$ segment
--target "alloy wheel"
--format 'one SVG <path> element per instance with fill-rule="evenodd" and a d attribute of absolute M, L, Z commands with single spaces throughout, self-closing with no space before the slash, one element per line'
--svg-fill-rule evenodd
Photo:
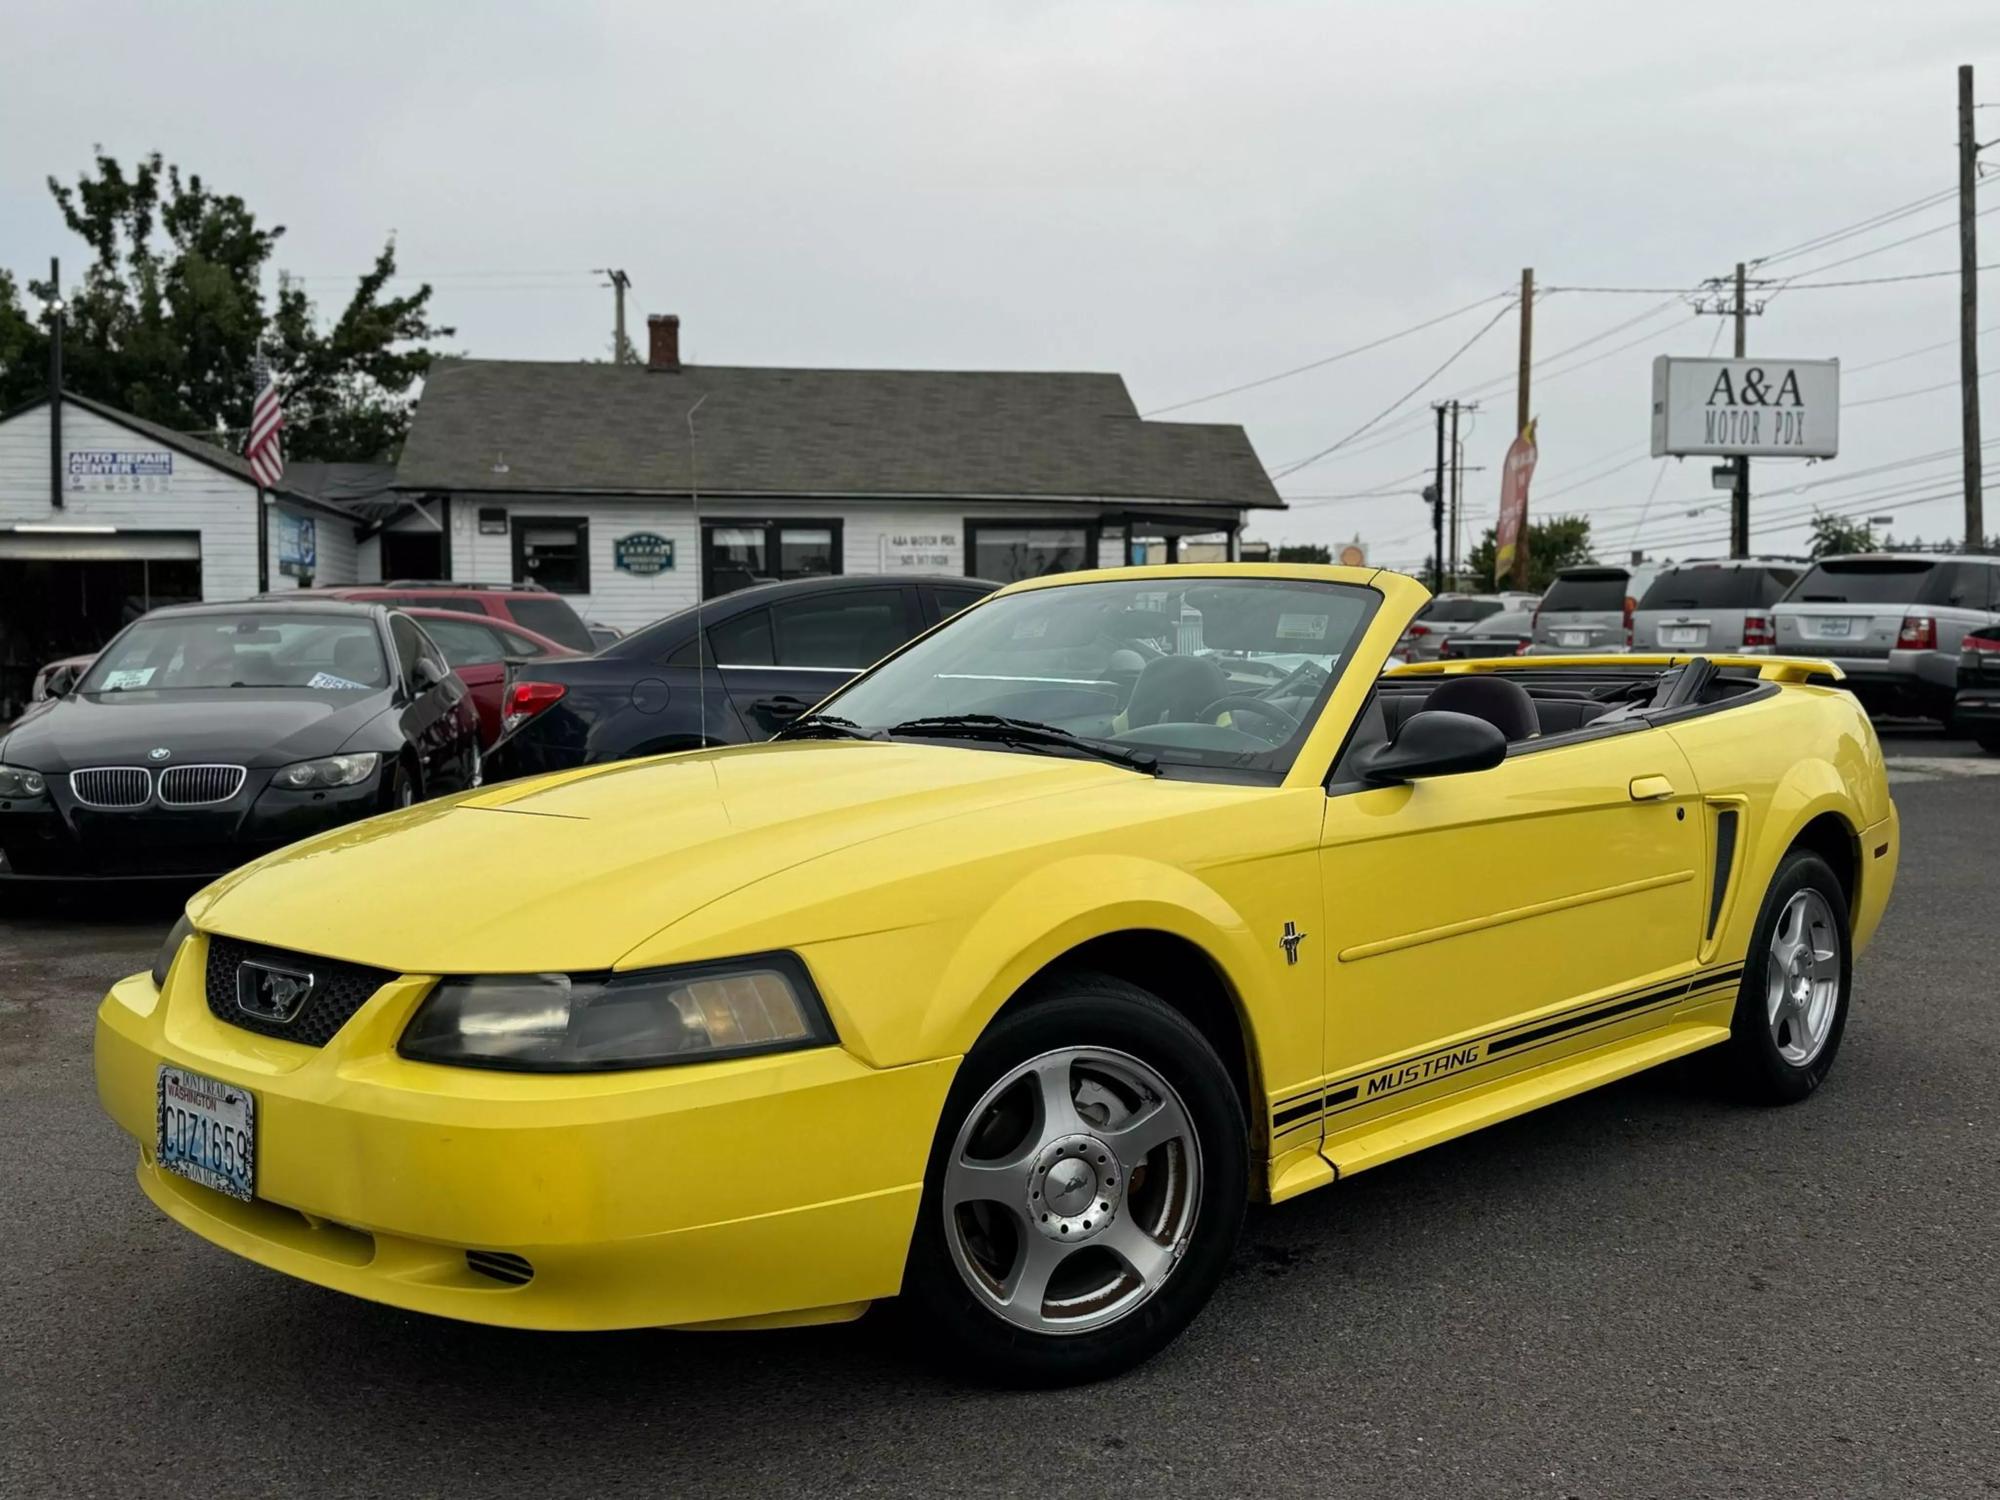
<path fill-rule="evenodd" d="M 1783 1061 L 1794 1067 L 1804 1067 L 1815 1059 L 1826 1044 L 1838 1006 L 1841 978 L 1838 930 L 1831 907 L 1818 891 L 1809 887 L 1796 892 L 1783 907 L 1772 930 L 1766 973 L 1766 1013 L 1772 1039 Z"/>
<path fill-rule="evenodd" d="M 1044 1053 L 1009 1070 L 977 1102 L 952 1143 L 941 1194 L 947 1244 L 962 1279 L 991 1311 L 1018 1327 L 1040 1334 L 1082 1334 L 1127 1316 L 1160 1289 L 1180 1262 L 1198 1216 L 1202 1186 L 1201 1152 L 1191 1117 L 1179 1095 L 1157 1071 L 1136 1057 L 1110 1049 L 1077 1047 Z"/>

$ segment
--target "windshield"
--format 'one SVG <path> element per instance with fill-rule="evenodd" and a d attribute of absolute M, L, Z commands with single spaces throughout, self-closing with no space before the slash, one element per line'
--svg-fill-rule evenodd
<path fill-rule="evenodd" d="M 1683 608 L 1752 608 L 1774 600 L 1796 574 L 1758 567 L 1702 567 L 1666 569 L 1648 588 L 1638 604 L 1641 611 Z"/>
<path fill-rule="evenodd" d="M 172 689 L 295 688 L 339 698 L 383 689 L 390 680 L 376 625 L 371 618 L 245 611 L 228 613 L 153 617 L 139 620 L 100 655 L 78 690 L 87 693 Z"/>
<path fill-rule="evenodd" d="M 835 696 L 824 712 L 863 731 L 893 733 L 912 721 L 971 715 L 1027 721 L 1097 744 L 1143 753 L 1163 767 L 1237 767 L 1281 774 L 1288 769 L 1320 706 L 1381 597 L 1370 589 L 1313 582 L 1192 576 L 1167 582 L 1157 579 L 1070 584 L 1000 596 L 969 609 Z"/>
<path fill-rule="evenodd" d="M 1922 601 L 1935 603 L 1927 586 L 1938 565 L 1926 560 L 1873 559 L 1850 561 L 1829 561 L 1817 563 L 1786 598 L 1792 602 L 1903 604 Z"/>
<path fill-rule="evenodd" d="M 1501 612 L 1505 608 L 1503 601 L 1496 599 L 1462 598 L 1437 598 L 1425 605 L 1415 618 L 1434 623 L 1465 623 L 1478 621 Z"/>
<path fill-rule="evenodd" d="M 1622 572 L 1602 572 L 1589 574 L 1558 576 L 1542 600 L 1543 614 L 1571 611 L 1596 612 L 1618 612 L 1623 610 L 1629 575 Z"/>

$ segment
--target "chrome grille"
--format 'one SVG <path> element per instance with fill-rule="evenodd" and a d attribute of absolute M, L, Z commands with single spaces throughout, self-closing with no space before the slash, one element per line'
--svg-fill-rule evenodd
<path fill-rule="evenodd" d="M 217 803 L 229 800 L 242 786 L 247 773 L 243 765 L 175 765 L 158 773 L 158 795 L 162 805 L 180 807 Z"/>
<path fill-rule="evenodd" d="M 149 800 L 152 788 L 152 774 L 143 767 L 102 767 L 77 770 L 70 774 L 71 791 L 79 803 L 94 808 L 128 808 L 142 806 Z"/>

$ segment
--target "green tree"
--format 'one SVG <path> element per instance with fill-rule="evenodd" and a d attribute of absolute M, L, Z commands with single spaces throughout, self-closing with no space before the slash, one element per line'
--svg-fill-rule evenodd
<path fill-rule="evenodd" d="M 175 429 L 240 447 L 253 395 L 252 364 L 260 355 L 272 361 L 286 399 L 286 452 L 295 459 L 392 459 L 409 427 L 412 388 L 434 356 L 427 342 L 454 334 L 430 322 L 428 284 L 401 298 L 384 295 L 396 267 L 393 237 L 327 327 L 304 290 L 281 282 L 274 310 L 266 307 L 262 275 L 285 229 L 261 227 L 240 197 L 220 193 L 152 153 L 129 169 L 100 152 L 93 172 L 67 186 L 50 177 L 48 186 L 67 224 L 90 248 L 91 263 L 66 296 L 65 387 Z M 51 284 L 29 279 L 24 300 L 15 279 L 0 271 L 0 410 L 33 398 L 46 388 Z"/>
<path fill-rule="evenodd" d="M 1867 524 L 1832 514 L 1822 514 L 1815 517 L 1811 525 L 1809 555 L 1813 557 L 1873 551 L 1877 545 L 1872 529 Z"/>
<path fill-rule="evenodd" d="M 1590 521 L 1586 516 L 1563 516 L 1539 522 L 1531 520 L 1524 526 L 1524 540 L 1528 549 L 1529 566 L 1527 588 L 1537 592 L 1546 589 L 1560 569 L 1591 561 Z M 1478 590 L 1485 591 L 1513 587 L 1511 579 L 1495 580 L 1496 533 L 1489 527 L 1467 557 L 1466 568 Z"/>
<path fill-rule="evenodd" d="M 1275 560 L 1279 562 L 1314 564 L 1329 564 L 1332 560 L 1332 554 L 1329 547 L 1319 544 L 1283 544 L 1276 549 Z"/>

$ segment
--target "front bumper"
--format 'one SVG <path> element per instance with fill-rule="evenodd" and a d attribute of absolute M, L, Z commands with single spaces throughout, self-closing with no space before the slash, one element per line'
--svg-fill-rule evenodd
<path fill-rule="evenodd" d="M 118 983 L 100 1007 L 96 1035 L 97 1088 L 105 1110 L 139 1145 L 139 1180 L 150 1198 L 183 1226 L 246 1258 L 323 1286 L 423 1313 L 519 1328 L 578 1330 L 744 1322 L 812 1321 L 898 1291 L 931 1139 L 957 1059 L 877 1071 L 838 1047 L 626 1074 L 539 1076 L 413 1063 L 395 1056 L 395 1042 L 431 980 L 417 975 L 384 985 L 323 1049 L 268 1039 L 218 1021 L 204 999 L 205 938 L 184 944 L 162 993 L 142 974 Z M 155 1165 L 156 1078 L 166 1063 L 239 1084 L 257 1099 L 256 1200 L 246 1204 L 185 1180 Z M 513 1286 L 472 1270 L 468 1250 L 523 1257 L 533 1279 Z"/>
<path fill-rule="evenodd" d="M 155 802 L 133 809 L 96 809 L 74 802 L 55 775 L 45 796 L 0 804 L 0 877 L 34 880 L 163 879 L 212 878 L 288 844 L 382 811 L 380 771 L 354 787 L 296 793 L 268 786 L 269 771 L 255 771 L 238 794 L 225 803 L 189 808 L 167 808 Z"/>

